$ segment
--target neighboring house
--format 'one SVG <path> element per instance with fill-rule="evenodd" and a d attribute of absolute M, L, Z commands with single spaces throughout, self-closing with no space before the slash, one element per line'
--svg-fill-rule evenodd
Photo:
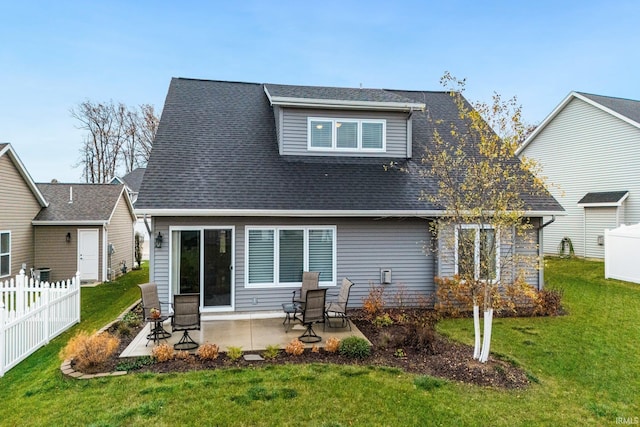
<path fill-rule="evenodd" d="M 115 177 L 111 180 L 111 184 L 124 184 L 134 207 L 146 168 L 137 168 L 122 177 Z M 150 246 L 154 242 L 151 242 L 149 233 L 144 221 L 144 218 L 138 218 L 134 227 L 134 233 L 138 233 L 143 237 L 142 252 L 142 260 L 149 260 Z M 151 221 L 149 217 L 147 221 Z"/>
<path fill-rule="evenodd" d="M 6 280 L 18 274 L 23 266 L 27 269 L 34 265 L 33 249 L 34 231 L 31 222 L 40 210 L 47 207 L 47 202 L 10 144 L 6 143 L 0 143 L 0 280 Z"/>
<path fill-rule="evenodd" d="M 564 238 L 569 238 L 577 256 L 592 258 L 604 258 L 604 230 L 615 228 L 622 224 L 632 224 L 640 222 L 640 181 L 635 178 L 640 167 L 640 101 L 609 97 L 577 92 L 571 92 L 536 129 L 525 141 L 518 151 L 518 155 L 536 160 L 541 167 L 541 175 L 546 178 L 550 192 L 559 201 L 566 211 L 566 216 L 556 218 L 554 223 L 545 228 L 544 241 L 544 254 L 558 254 Z M 569 244 L 565 239 L 565 251 Z"/>
<path fill-rule="evenodd" d="M 133 170 L 125 175 L 121 177 L 115 177 L 109 182 L 112 184 L 124 184 L 128 193 L 132 203 L 135 205 L 144 174 L 146 169 L 140 167 Z"/>
<path fill-rule="evenodd" d="M 81 281 L 105 281 L 113 279 L 122 273 L 125 266 L 129 270 L 133 265 L 133 225 L 136 219 L 131 202 L 123 185 L 101 184 L 66 184 L 60 183 L 44 184 L 38 183 L 38 187 L 50 205 L 46 209 L 41 210 L 32 222 L 35 230 L 35 268 L 50 267 L 52 280 L 60 280 L 74 276 L 76 271 L 80 272 Z"/>
<path fill-rule="evenodd" d="M 411 167 L 418 164 L 425 145 L 432 143 L 433 127 L 427 113 L 446 122 L 459 120 L 458 111 L 448 92 L 405 91 L 259 84 L 174 78 L 171 82 L 154 145 L 136 204 L 136 212 L 153 216 L 153 238 L 158 240 L 150 255 L 150 279 L 158 284 L 161 299 L 169 300 L 174 294 L 200 292 L 203 312 L 230 311 L 241 312 L 279 310 L 301 284 L 302 271 L 320 271 L 320 286 L 336 287 L 345 276 L 355 282 L 349 305 L 358 306 L 374 284 L 413 296 L 430 297 L 435 289 L 434 276 L 454 274 L 456 256 L 433 251 L 443 245 L 433 237 L 429 224 L 443 213 L 442 208 L 420 198 L 422 191 L 436 191 L 438 183 L 383 166 L 393 161 Z M 563 210 L 549 194 L 535 199 L 523 195 L 530 209 L 526 214 L 537 228 L 531 231 L 533 243 L 528 245 L 508 232 L 500 234 L 504 257 L 517 250 L 536 254 L 543 217 Z M 541 286 L 541 277 L 536 269 L 527 272 L 532 286 Z M 510 282 L 514 271 L 502 271 L 502 282 Z"/>

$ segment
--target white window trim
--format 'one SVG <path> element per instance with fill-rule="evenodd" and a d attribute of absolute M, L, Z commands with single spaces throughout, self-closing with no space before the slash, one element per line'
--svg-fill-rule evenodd
<path fill-rule="evenodd" d="M 500 234 L 499 230 L 488 224 L 484 224 L 481 226 L 477 224 L 460 224 L 455 227 L 455 236 L 454 259 L 454 274 L 457 275 L 459 266 L 458 260 L 459 234 L 459 229 L 474 229 L 476 230 L 474 242 L 474 278 L 477 280 L 480 274 L 480 229 L 484 230 L 488 229 L 495 230 L 495 238 L 497 243 L 496 250 L 496 278 L 490 282 L 498 282 L 500 279 Z"/>
<path fill-rule="evenodd" d="M 0 256 L 8 256 L 9 262 L 9 267 L 8 274 L 2 275 L 0 275 L 0 277 L 10 277 L 11 275 L 11 252 L 12 242 L 11 231 L 9 230 L 0 230 L 0 236 L 3 234 L 8 234 L 9 236 L 9 251 L 4 253 L 0 253 Z"/>
<path fill-rule="evenodd" d="M 337 152 L 368 152 L 375 153 L 386 152 L 386 119 L 369 119 L 345 118 L 307 117 L 307 150 L 312 151 Z M 342 122 L 357 123 L 357 148 L 343 148 L 337 147 L 337 133 L 336 122 Z M 311 138 L 312 122 L 314 121 L 331 122 L 332 130 L 332 147 L 313 147 Z M 382 148 L 362 148 L 362 124 L 364 123 L 382 124 Z"/>
<path fill-rule="evenodd" d="M 337 269 L 337 226 L 325 225 L 285 226 L 255 226 L 247 225 L 245 228 L 245 261 L 244 276 L 245 288 L 276 288 L 280 289 L 293 288 L 299 288 L 302 282 L 291 282 L 279 283 L 279 230 L 303 230 L 304 235 L 303 240 L 304 249 L 303 258 L 303 271 L 309 271 L 309 231 L 322 230 L 331 230 L 333 234 L 332 249 L 333 256 L 332 263 L 332 277 L 330 281 L 321 281 L 318 285 L 326 287 L 336 286 Z M 274 232 L 274 283 L 249 283 L 249 232 L 255 230 L 269 230 Z"/>

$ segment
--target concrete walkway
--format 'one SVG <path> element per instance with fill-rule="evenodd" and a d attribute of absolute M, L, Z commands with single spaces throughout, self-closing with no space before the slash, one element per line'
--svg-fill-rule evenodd
<path fill-rule="evenodd" d="M 241 347 L 243 351 L 256 351 L 263 350 L 270 345 L 278 345 L 282 350 L 292 340 L 304 332 L 303 326 L 297 322 L 291 324 L 291 328 L 287 333 L 282 323 L 285 318 L 258 318 L 231 320 L 209 320 L 201 322 L 201 330 L 190 331 L 190 335 L 198 344 L 213 343 L 218 345 L 221 351 L 226 351 L 227 347 L 234 346 Z M 151 355 L 154 342 L 148 342 L 146 337 L 149 333 L 150 328 L 148 323 L 119 357 L 133 357 Z M 323 330 L 323 324 L 314 325 L 314 331 L 323 338 L 316 345 L 323 348 L 327 339 L 331 337 L 342 338 L 354 335 L 367 339 L 352 323 L 352 331 L 347 328 L 327 328 Z M 161 341 L 172 345 L 180 339 L 184 332 L 178 331 L 166 340 Z M 165 330 L 171 332 L 170 322 L 166 321 L 164 326 Z M 340 324 L 335 319 L 332 324 Z M 305 345 L 310 348 L 312 344 Z"/>

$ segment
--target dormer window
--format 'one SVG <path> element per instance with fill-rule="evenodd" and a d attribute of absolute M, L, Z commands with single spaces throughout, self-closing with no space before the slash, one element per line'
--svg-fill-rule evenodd
<path fill-rule="evenodd" d="M 386 120 L 360 119 L 318 118 L 308 117 L 308 150 L 362 151 L 370 151 L 383 152 L 386 148 Z"/>

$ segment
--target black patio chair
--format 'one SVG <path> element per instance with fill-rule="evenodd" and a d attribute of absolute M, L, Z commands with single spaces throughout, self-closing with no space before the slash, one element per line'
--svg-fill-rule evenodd
<path fill-rule="evenodd" d="M 189 333 L 192 330 L 200 330 L 200 295 L 198 294 L 180 294 L 174 296 L 174 311 L 172 327 L 172 331 L 184 331 L 183 335 L 179 341 L 173 346 L 177 350 L 192 350 L 199 347 L 199 344 L 193 340 Z"/>
<path fill-rule="evenodd" d="M 305 304 L 302 313 L 302 323 L 306 328 L 304 333 L 299 338 L 300 341 L 307 343 L 317 342 L 321 341 L 321 337 L 317 335 L 313 329 L 313 323 L 323 323 L 325 319 L 324 311 L 326 294 L 326 289 L 307 290 Z"/>

